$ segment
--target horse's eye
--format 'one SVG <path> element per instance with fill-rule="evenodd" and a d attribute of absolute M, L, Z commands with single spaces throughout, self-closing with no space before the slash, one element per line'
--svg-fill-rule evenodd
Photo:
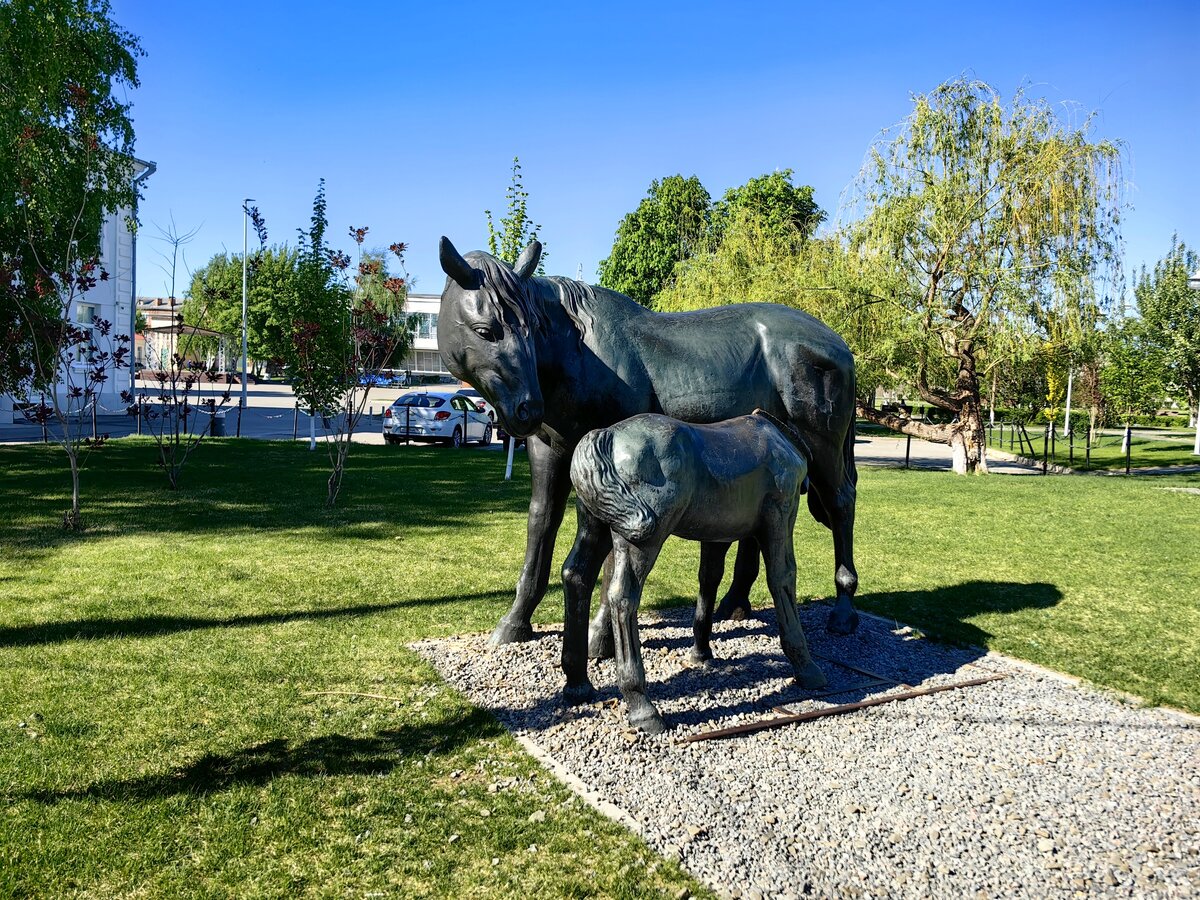
<path fill-rule="evenodd" d="M 473 326 L 475 333 L 486 340 L 490 341 L 494 341 L 498 339 L 496 332 L 496 330 L 489 326 L 481 324 Z"/>

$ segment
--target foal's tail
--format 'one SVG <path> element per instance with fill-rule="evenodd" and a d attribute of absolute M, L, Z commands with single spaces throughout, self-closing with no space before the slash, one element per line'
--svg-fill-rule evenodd
<path fill-rule="evenodd" d="M 578 444 L 572 458 L 570 473 L 578 498 L 593 514 L 612 529 L 632 543 L 638 543 L 651 535 L 658 525 L 657 515 L 644 500 L 634 492 L 616 470 L 613 461 L 613 431 L 607 428 L 589 432 Z"/>

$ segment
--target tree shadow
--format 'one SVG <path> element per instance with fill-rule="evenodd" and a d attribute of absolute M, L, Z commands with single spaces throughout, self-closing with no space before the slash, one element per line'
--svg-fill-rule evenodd
<path fill-rule="evenodd" d="M 405 725 L 358 738 L 339 734 L 325 735 L 298 742 L 277 739 L 266 741 L 228 753 L 210 753 L 183 767 L 129 779 L 102 780 L 82 789 L 51 790 L 35 789 L 16 796 L 50 805 L 64 800 L 147 801 L 183 794 L 201 797 L 239 786 L 262 786 L 281 776 L 315 777 L 387 774 L 410 758 L 449 754 L 474 740 L 497 737 L 503 732 L 493 717 L 474 706 L 442 722 Z"/>
<path fill-rule="evenodd" d="M 0 525 L 0 543 L 11 549 L 15 558 L 36 560 L 64 544 L 123 534 L 180 532 L 190 534 L 252 529 L 256 532 L 313 528 L 341 532 L 348 527 L 430 530 L 476 524 L 480 513 L 521 515 L 528 510 L 529 484 L 520 478 L 503 481 L 503 460 L 499 455 L 437 448 L 356 445 L 347 464 L 346 479 L 336 507 L 325 508 L 328 457 L 292 443 L 236 440 L 200 444 L 185 468 L 179 489 L 172 492 L 158 466 L 155 446 L 145 442 L 110 442 L 91 457 L 83 479 L 83 511 L 89 530 L 78 536 L 56 526 L 70 499 L 65 464 L 51 452 L 35 454 L 25 447 L 0 447 L 0 468 L 20 476 L 0 479 L 0 508 L 9 512 Z"/>
<path fill-rule="evenodd" d="M 152 637 L 205 629 L 238 628 L 282 624 L 295 621 L 316 621 L 380 613 L 402 609 L 461 602 L 507 600 L 512 594 L 506 590 L 470 594 L 411 599 L 379 604 L 363 604 L 325 609 L 309 609 L 214 618 L 183 616 L 145 616 L 139 617 L 82 619 L 60 622 L 0 627 L 0 647 L 40 646 L 82 640 Z"/>

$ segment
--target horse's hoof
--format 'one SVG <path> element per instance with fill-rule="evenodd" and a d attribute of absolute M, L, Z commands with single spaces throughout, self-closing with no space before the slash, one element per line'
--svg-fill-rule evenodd
<path fill-rule="evenodd" d="M 826 630 L 829 634 L 846 636 L 856 632 L 859 622 L 858 613 L 848 603 L 844 606 L 839 603 L 831 612 L 827 621 Z"/>
<path fill-rule="evenodd" d="M 589 636 L 588 651 L 588 658 L 594 660 L 607 660 L 615 657 L 615 644 L 613 636 L 609 630 L 602 632 L 594 632 Z"/>
<path fill-rule="evenodd" d="M 815 662 L 810 661 L 806 666 L 795 670 L 795 680 L 800 687 L 806 690 L 813 690 L 826 687 L 828 683 L 826 678 Z"/>
<path fill-rule="evenodd" d="M 592 685 L 589 681 L 585 681 L 579 684 L 568 684 L 564 687 L 563 696 L 567 705 L 574 706 L 592 702 L 595 693 Z"/>
<path fill-rule="evenodd" d="M 754 617 L 748 598 L 736 598 L 726 595 L 719 604 L 713 615 L 713 621 L 717 622 L 730 621 L 741 621 Z"/>
<path fill-rule="evenodd" d="M 502 619 L 489 638 L 489 644 L 495 647 L 515 643 L 527 642 L 534 640 L 536 636 L 531 624 L 527 623 L 511 623 Z"/>
<path fill-rule="evenodd" d="M 628 716 L 628 720 L 631 727 L 639 729 L 648 734 L 653 735 L 660 734 L 666 730 L 666 725 L 662 717 L 653 704 L 645 700 L 643 703 L 631 708 Z"/>
<path fill-rule="evenodd" d="M 711 649 L 701 650 L 694 646 L 689 651 L 688 657 L 690 662 L 696 665 L 706 665 L 712 662 L 713 656 Z"/>

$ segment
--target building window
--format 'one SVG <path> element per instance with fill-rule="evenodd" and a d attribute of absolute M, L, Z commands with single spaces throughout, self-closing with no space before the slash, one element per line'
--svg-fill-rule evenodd
<path fill-rule="evenodd" d="M 438 313 L 417 313 L 416 336 L 421 339 L 437 339 Z"/>
<path fill-rule="evenodd" d="M 85 365 L 91 357 L 93 346 L 91 331 L 97 316 L 97 308 L 94 304 L 78 303 L 76 307 L 76 324 L 81 328 L 89 332 L 88 337 L 75 346 L 75 362 Z"/>

